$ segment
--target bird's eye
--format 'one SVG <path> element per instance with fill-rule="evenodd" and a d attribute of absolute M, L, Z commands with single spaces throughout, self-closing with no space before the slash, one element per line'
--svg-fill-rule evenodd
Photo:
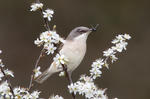
<path fill-rule="evenodd" d="M 84 33 L 88 31 L 80 29 L 79 29 L 77 31 L 80 33 Z"/>

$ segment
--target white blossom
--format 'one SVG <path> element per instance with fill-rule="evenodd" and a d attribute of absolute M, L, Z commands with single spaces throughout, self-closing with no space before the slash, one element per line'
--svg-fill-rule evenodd
<path fill-rule="evenodd" d="M 128 34 L 124 34 L 124 38 L 128 40 L 132 39 L 130 38 L 132 37 Z"/>
<path fill-rule="evenodd" d="M 14 77 L 14 75 L 12 71 L 7 69 L 3 71 L 5 72 L 5 74 L 10 76 L 13 77 Z"/>
<path fill-rule="evenodd" d="M 60 77 L 65 76 L 65 72 L 63 71 L 59 73 L 59 75 Z"/>
<path fill-rule="evenodd" d="M 43 42 L 42 41 L 41 39 L 40 41 L 38 37 L 37 40 L 34 41 L 34 44 L 40 46 L 41 46 Z"/>
<path fill-rule="evenodd" d="M 112 55 L 110 56 L 111 60 L 112 63 L 118 59 L 115 55 Z"/>
<path fill-rule="evenodd" d="M 7 99 L 11 99 L 12 95 L 11 91 L 10 93 L 10 87 L 9 89 L 8 82 L 6 81 L 2 83 L 1 82 L 0 89 L 0 93 L 1 95 L 6 97 Z"/>
<path fill-rule="evenodd" d="M 81 75 L 79 79 L 80 80 L 86 82 L 92 82 L 94 80 L 90 77 L 85 75 Z"/>
<path fill-rule="evenodd" d="M 51 21 L 51 18 L 54 16 L 52 16 L 54 13 L 54 11 L 50 9 L 47 9 L 47 11 L 46 9 L 44 13 L 43 11 L 43 17 L 48 19 L 48 21 Z"/>
<path fill-rule="evenodd" d="M 35 70 L 34 68 L 34 79 L 35 79 L 40 75 L 43 73 L 40 71 L 40 68 L 42 67 L 38 66 Z"/>
<path fill-rule="evenodd" d="M 34 91 L 31 93 L 32 99 L 38 99 L 40 94 L 40 92 L 38 91 Z"/>
<path fill-rule="evenodd" d="M 107 56 L 105 57 L 112 56 L 110 55 L 117 53 L 115 52 L 114 51 L 114 50 L 110 48 L 107 50 L 102 52 L 104 53 L 103 56 Z"/>
<path fill-rule="evenodd" d="M 68 60 L 69 61 L 66 56 L 65 56 L 62 54 L 57 54 L 55 58 L 54 56 L 54 61 L 56 61 L 56 65 L 58 66 L 62 64 L 64 65 L 67 64 Z"/>
<path fill-rule="evenodd" d="M 122 36 L 124 35 L 119 35 L 115 37 L 117 38 L 116 39 L 120 41 L 121 42 L 125 40 L 126 39 Z"/>
<path fill-rule="evenodd" d="M 46 32 L 42 32 L 40 36 L 40 40 L 45 43 L 50 42 L 51 43 L 52 38 L 51 40 L 52 36 L 52 32 L 50 31 L 44 31 Z"/>
<path fill-rule="evenodd" d="M 104 60 L 102 59 L 98 59 L 92 63 L 92 67 L 102 68 L 102 65 L 104 65 L 104 61 L 103 63 Z"/>
<path fill-rule="evenodd" d="M 69 85 L 68 88 L 70 93 L 74 93 L 76 96 L 77 91 L 78 93 L 78 89 L 79 87 L 75 85 L 77 84 L 73 84 L 73 83 Z"/>
<path fill-rule="evenodd" d="M 53 54 L 56 49 L 58 49 L 52 44 L 47 45 L 49 46 L 44 46 L 44 47 L 47 51 L 46 50 L 47 55 L 52 54 Z"/>
<path fill-rule="evenodd" d="M 103 59 L 98 59 L 94 62 L 93 62 L 91 67 L 93 68 L 90 70 L 90 72 L 92 79 L 96 79 L 96 78 L 101 76 L 102 73 L 100 69 L 101 69 L 104 64 Z"/>
<path fill-rule="evenodd" d="M 31 11 L 35 11 L 39 9 L 42 9 L 43 8 L 43 4 L 41 3 L 33 3 L 31 6 L 30 12 Z"/>
<path fill-rule="evenodd" d="M 27 90 L 27 89 L 19 87 L 15 87 L 13 90 L 15 97 L 15 99 L 20 99 L 24 97 L 25 97 L 26 94 L 30 94 L 29 93 Z"/>
<path fill-rule="evenodd" d="M 49 99 L 65 99 L 61 96 L 57 95 L 56 96 L 52 95 Z"/>
<path fill-rule="evenodd" d="M 62 42 L 63 44 L 64 40 L 55 32 L 57 31 L 44 31 L 46 32 L 42 32 L 40 35 L 40 38 L 36 38 L 38 39 L 34 41 L 34 45 L 35 44 L 38 46 L 44 45 L 43 46 L 46 51 L 45 51 L 47 55 L 51 54 L 55 53 L 53 52 L 58 48 L 55 46 L 53 46 L 59 43 L 60 42 Z"/>
<path fill-rule="evenodd" d="M 114 41 L 113 39 L 111 43 L 115 44 L 119 42 L 119 40 L 118 39 L 114 39 Z"/>
<path fill-rule="evenodd" d="M 91 74 L 93 79 L 97 79 L 95 78 L 100 77 L 102 73 L 99 68 L 95 67 L 94 67 L 90 70 L 90 74 Z"/>
<path fill-rule="evenodd" d="M 115 45 L 117 46 L 112 47 L 113 49 L 119 52 L 122 52 L 124 48 L 125 51 L 126 49 L 126 47 L 128 43 L 123 41 L 124 42 L 121 42 L 117 44 Z"/>

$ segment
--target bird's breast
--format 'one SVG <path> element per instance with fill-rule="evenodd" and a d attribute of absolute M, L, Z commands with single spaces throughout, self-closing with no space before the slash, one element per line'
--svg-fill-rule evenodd
<path fill-rule="evenodd" d="M 67 65 L 68 71 L 72 71 L 71 72 L 76 68 L 77 68 L 83 59 L 85 55 L 86 51 L 86 42 L 66 42 L 62 48 L 63 49 L 59 52 L 64 55 L 68 58 L 69 61 Z"/>

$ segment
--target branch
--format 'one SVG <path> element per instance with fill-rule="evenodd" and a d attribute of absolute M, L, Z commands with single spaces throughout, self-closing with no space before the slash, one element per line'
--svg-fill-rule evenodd
<path fill-rule="evenodd" d="M 67 66 L 62 64 L 63 69 L 69 82 L 69 84 L 72 84 L 73 82 L 71 76 L 71 75 L 72 74 L 68 73 L 67 68 Z M 72 99 L 75 99 L 75 95 L 76 94 L 72 93 Z"/>
<path fill-rule="evenodd" d="M 42 56 L 43 56 L 44 49 L 44 47 L 41 51 L 39 56 L 37 60 L 36 59 L 35 67 L 33 68 L 36 69 L 39 63 Z M 30 83 L 28 89 L 29 91 L 33 86 L 34 74 L 34 70 L 33 71 L 31 77 Z"/>
<path fill-rule="evenodd" d="M 13 99 L 15 98 L 15 95 L 13 89 L 9 80 L 3 69 L 4 68 L 0 66 L 1 71 L 3 74 L 5 78 L 8 83 L 8 85 L 13 96 Z"/>
<path fill-rule="evenodd" d="M 40 10 L 42 18 L 44 22 L 44 26 L 48 32 L 50 29 L 48 19 L 43 17 L 43 11 L 44 13 L 43 8 L 40 9 Z M 34 2 L 39 3 L 40 3 L 40 0 L 37 0 Z"/>
<path fill-rule="evenodd" d="M 42 18 L 44 22 L 44 26 L 48 32 L 49 30 L 50 32 L 49 22 L 48 24 L 48 19 L 43 17 L 43 9 L 41 8 L 40 10 Z M 44 47 L 41 51 L 41 52 L 35 64 L 35 68 L 33 69 L 36 69 L 41 58 L 43 54 L 44 50 Z M 30 84 L 29 85 L 28 90 L 29 90 L 33 87 L 34 73 L 34 71 L 31 76 Z M 40 3 L 40 0 L 35 0 L 36 3 Z"/>

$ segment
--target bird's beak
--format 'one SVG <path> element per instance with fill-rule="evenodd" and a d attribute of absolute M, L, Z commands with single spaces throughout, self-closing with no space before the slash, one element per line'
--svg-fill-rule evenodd
<path fill-rule="evenodd" d="M 95 32 L 99 26 L 99 24 L 98 24 L 94 27 L 95 26 L 90 26 L 93 28 L 90 28 L 91 33 L 92 32 Z"/>

